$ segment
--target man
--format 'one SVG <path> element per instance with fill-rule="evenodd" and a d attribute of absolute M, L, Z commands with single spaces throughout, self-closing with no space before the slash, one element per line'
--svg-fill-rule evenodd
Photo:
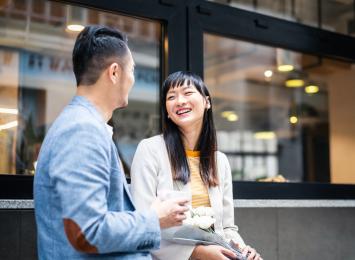
<path fill-rule="evenodd" d="M 76 95 L 55 121 L 48 132 L 40 151 L 34 183 L 35 212 L 38 232 L 38 251 L 39 259 L 53 260 L 58 259 L 151 259 L 149 250 L 158 248 L 160 243 L 160 228 L 165 228 L 181 224 L 187 210 L 186 200 L 180 199 L 162 202 L 158 200 L 153 203 L 151 209 L 145 212 L 135 211 L 115 146 L 108 131 L 106 122 L 110 119 L 114 110 L 127 106 L 129 92 L 134 82 L 134 63 L 124 35 L 117 30 L 101 26 L 88 26 L 78 35 L 73 52 L 73 68 L 77 83 Z"/>

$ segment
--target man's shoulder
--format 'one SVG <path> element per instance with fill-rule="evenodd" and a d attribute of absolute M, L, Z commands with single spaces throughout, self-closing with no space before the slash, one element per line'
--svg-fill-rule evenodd
<path fill-rule="evenodd" d="M 78 140 L 87 141 L 86 139 L 90 139 L 91 141 L 99 139 L 104 139 L 109 135 L 106 133 L 106 129 L 102 122 L 100 122 L 94 118 L 91 114 L 89 110 L 82 106 L 78 105 L 74 105 L 68 104 L 54 122 L 50 128 L 46 136 L 46 139 L 59 141 L 63 139 L 66 139 L 72 136 L 78 136 Z"/>
<path fill-rule="evenodd" d="M 64 128 L 78 126 L 87 126 L 91 128 L 93 127 L 95 128 L 97 127 L 102 128 L 102 122 L 99 122 L 91 113 L 86 107 L 78 105 L 68 104 L 64 109 L 55 121 L 53 125 L 57 127 L 58 128 Z"/>
<path fill-rule="evenodd" d="M 76 104 L 70 104 L 68 105 L 67 105 L 57 119 L 62 121 L 67 120 L 73 121 L 81 123 L 98 124 L 100 123 L 95 118 L 87 107 Z"/>

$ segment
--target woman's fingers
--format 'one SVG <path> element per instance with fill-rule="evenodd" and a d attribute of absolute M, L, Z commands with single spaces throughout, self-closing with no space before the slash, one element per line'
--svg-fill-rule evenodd
<path fill-rule="evenodd" d="M 250 260 L 254 260 L 254 258 L 256 255 L 256 250 L 254 248 L 250 248 L 248 258 L 246 259 Z"/>
<path fill-rule="evenodd" d="M 248 260 L 262 260 L 261 255 L 257 253 L 255 249 L 249 246 L 245 246 L 242 251 L 243 256 L 248 258 L 246 259 Z"/>
<path fill-rule="evenodd" d="M 242 250 L 242 255 L 245 257 L 247 257 L 248 254 L 250 249 L 252 248 L 249 246 L 245 246 Z"/>

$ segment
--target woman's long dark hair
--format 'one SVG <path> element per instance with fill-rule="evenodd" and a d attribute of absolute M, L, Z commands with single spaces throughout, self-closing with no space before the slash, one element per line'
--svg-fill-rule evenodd
<path fill-rule="evenodd" d="M 170 88 L 182 87 L 185 83 L 188 85 L 193 85 L 204 98 L 209 98 L 210 108 L 205 110 L 203 120 L 202 128 L 196 149 L 200 151 L 200 163 L 199 167 L 200 171 L 200 175 L 204 183 L 210 187 L 216 187 L 219 183 L 216 167 L 216 154 L 217 148 L 216 133 L 213 120 L 212 107 L 212 102 L 207 88 L 202 80 L 198 75 L 188 72 L 179 71 L 169 75 L 163 84 L 161 94 L 162 130 L 172 169 L 173 175 L 173 179 L 181 181 L 185 184 L 189 182 L 190 178 L 190 171 L 186 156 L 185 149 L 182 142 L 181 133 L 177 125 L 168 118 L 168 113 L 166 107 L 166 97 Z"/>

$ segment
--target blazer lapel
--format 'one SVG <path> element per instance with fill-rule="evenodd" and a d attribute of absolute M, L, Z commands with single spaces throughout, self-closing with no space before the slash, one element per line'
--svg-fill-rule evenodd
<path fill-rule="evenodd" d="M 125 176 L 123 168 L 122 163 L 119 157 L 118 157 L 120 164 L 120 169 L 122 174 L 123 184 L 125 191 L 130 201 L 130 202 L 135 209 L 134 201 L 133 203 L 133 198 L 131 196 L 130 190 Z"/>
<path fill-rule="evenodd" d="M 133 206 L 134 210 L 136 208 L 133 202 L 133 198 L 131 196 L 130 190 L 127 182 L 126 179 L 123 167 L 122 162 L 117 151 L 117 149 L 113 141 L 111 143 L 112 148 L 116 151 L 116 154 L 119 162 L 120 172 L 122 175 L 122 180 L 124 188 L 126 194 L 129 199 L 129 203 Z"/>
<path fill-rule="evenodd" d="M 133 198 L 131 196 L 130 190 L 128 186 L 128 184 L 124 175 L 123 173 L 123 182 L 125 191 L 129 199 L 131 204 L 132 204 L 133 208 L 136 209 L 135 204 L 134 206 Z"/>
<path fill-rule="evenodd" d="M 215 226 L 216 231 L 218 231 L 223 230 L 222 225 L 222 218 L 223 212 L 222 199 L 220 195 L 220 191 L 219 191 L 218 187 L 209 187 L 208 190 L 211 207 L 212 207 L 215 214 L 216 221 Z"/>

